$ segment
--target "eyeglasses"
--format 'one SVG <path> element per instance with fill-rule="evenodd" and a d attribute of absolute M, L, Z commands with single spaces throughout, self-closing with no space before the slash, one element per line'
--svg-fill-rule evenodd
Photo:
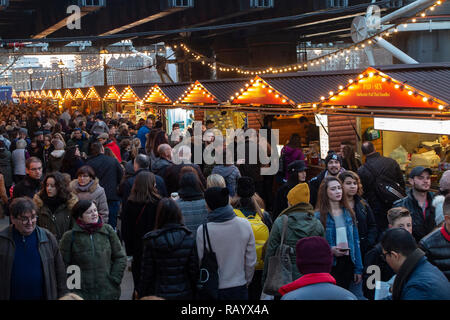
<path fill-rule="evenodd" d="M 19 220 L 24 224 L 26 224 L 29 220 L 32 223 L 37 221 L 38 218 L 37 215 L 34 215 L 30 217 L 19 217 L 18 220 Z"/>
<path fill-rule="evenodd" d="M 28 170 L 35 171 L 41 171 L 42 169 L 42 167 L 37 167 L 39 168 L 31 168 Z"/>

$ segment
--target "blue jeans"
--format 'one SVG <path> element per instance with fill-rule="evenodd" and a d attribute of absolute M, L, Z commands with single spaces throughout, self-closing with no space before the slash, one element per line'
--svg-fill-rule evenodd
<path fill-rule="evenodd" d="M 358 284 L 356 284 L 356 283 L 352 281 L 348 289 L 350 291 L 359 299 L 357 300 L 369 300 L 364 296 L 362 288 L 363 282 L 365 280 L 363 280 Z"/>
<path fill-rule="evenodd" d="M 108 205 L 109 215 L 108 220 L 108 224 L 109 224 L 116 230 L 117 223 L 117 219 L 118 213 L 120 209 L 120 201 L 118 200 L 116 201 L 107 201 Z"/>

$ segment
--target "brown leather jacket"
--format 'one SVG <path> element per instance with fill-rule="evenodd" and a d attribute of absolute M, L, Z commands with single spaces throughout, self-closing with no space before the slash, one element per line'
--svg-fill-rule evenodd
<path fill-rule="evenodd" d="M 58 245 L 56 238 L 47 230 L 36 226 L 39 245 L 39 251 L 42 263 L 46 298 L 48 300 L 55 300 L 68 293 L 66 281 L 66 270 Z M 11 288 L 10 287 L 12 270 L 14 261 L 15 251 L 15 244 L 13 238 L 12 230 L 13 226 L 12 225 L 0 231 L 0 300 L 9 300 Z"/>

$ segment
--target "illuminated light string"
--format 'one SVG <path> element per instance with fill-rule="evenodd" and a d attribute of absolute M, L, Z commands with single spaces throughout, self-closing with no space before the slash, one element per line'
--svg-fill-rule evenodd
<path fill-rule="evenodd" d="M 320 97 L 321 103 L 320 101 L 319 106 L 321 106 L 325 103 L 330 100 L 335 100 L 337 95 L 343 95 L 345 91 L 351 90 L 354 84 L 355 85 L 367 78 L 371 78 L 375 76 L 380 76 L 383 83 L 386 82 L 394 84 L 394 88 L 401 91 L 405 90 L 409 96 L 413 96 L 419 98 L 424 102 L 428 102 L 431 106 L 434 103 L 438 104 L 438 110 L 443 111 L 450 106 L 445 106 L 438 101 L 437 101 L 430 96 L 418 91 L 412 87 L 400 81 L 396 80 L 381 72 L 374 72 L 370 71 L 359 74 L 355 79 L 349 79 L 347 86 L 339 85 L 337 92 L 330 91 L 328 97 L 322 96 Z M 334 110 L 334 105 L 330 107 Z"/>
<path fill-rule="evenodd" d="M 196 61 L 201 60 L 202 65 L 206 65 L 214 70 L 218 70 L 222 72 L 235 72 L 246 75 L 254 75 L 283 73 L 288 72 L 304 70 L 309 66 L 316 66 L 325 63 L 327 59 L 331 60 L 340 58 L 353 51 L 357 51 L 373 44 L 375 39 L 379 39 L 390 36 L 392 34 L 397 33 L 400 25 L 406 28 L 408 22 L 415 23 L 417 22 L 417 17 L 425 18 L 428 10 L 433 11 L 438 6 L 442 4 L 445 0 L 443 1 L 438 1 L 428 7 L 418 14 L 413 18 L 409 17 L 404 19 L 400 22 L 376 34 L 349 47 L 338 50 L 334 52 L 300 63 L 292 64 L 283 66 L 260 69 L 247 69 L 236 66 L 223 63 L 217 61 L 209 62 L 214 60 L 194 51 L 186 46 L 185 44 L 180 44 L 179 47 L 186 53 L 192 55 Z M 173 49 L 177 49 L 178 45 L 173 45 Z"/>

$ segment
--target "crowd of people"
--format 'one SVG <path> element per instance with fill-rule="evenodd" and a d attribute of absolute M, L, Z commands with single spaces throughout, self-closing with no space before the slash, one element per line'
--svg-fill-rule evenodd
<path fill-rule="evenodd" d="M 306 180 L 308 170 L 299 135 L 294 133 L 281 152 L 281 173 L 271 176 L 260 175 L 263 165 L 240 161 L 218 161 L 213 164 L 194 163 L 194 147 L 200 143 L 203 151 L 213 140 L 214 121 L 207 121 L 203 127 L 204 137 L 179 147 L 183 137 L 176 123 L 169 137 L 162 122 L 152 115 L 138 121 L 102 113 L 90 114 L 37 105 L 1 105 L 0 114 L 0 217 L 9 216 L 10 226 L 0 231 L 0 300 L 49 300 L 58 299 L 119 300 L 124 273 L 130 258 L 134 289 L 131 299 L 161 298 L 190 300 L 197 299 L 240 300 L 278 299 L 285 300 L 339 300 L 376 299 L 379 295 L 371 271 L 375 267 L 380 270 L 378 281 L 390 284 L 392 290 L 383 298 L 397 300 L 418 299 L 422 300 L 450 299 L 450 170 L 443 173 L 438 194 L 431 193 L 430 168 L 416 167 L 408 175 L 409 188 L 396 161 L 380 155 L 369 140 L 361 144 L 365 163 L 356 158 L 352 143 L 342 142 L 341 150 L 329 152 L 324 162 L 325 169 L 311 180 Z M 287 280 L 274 292 L 266 291 L 267 283 L 275 281 L 271 265 L 282 252 L 287 260 Z M 270 143 L 257 135 L 249 135 L 243 142 L 246 152 L 253 143 L 270 151 Z M 221 160 L 227 160 L 226 145 L 214 150 Z M 69 287 L 70 270 L 79 270 L 80 277 Z M 204 280 L 205 270 L 212 274 Z M 381 186 L 389 186 L 389 194 Z"/>

